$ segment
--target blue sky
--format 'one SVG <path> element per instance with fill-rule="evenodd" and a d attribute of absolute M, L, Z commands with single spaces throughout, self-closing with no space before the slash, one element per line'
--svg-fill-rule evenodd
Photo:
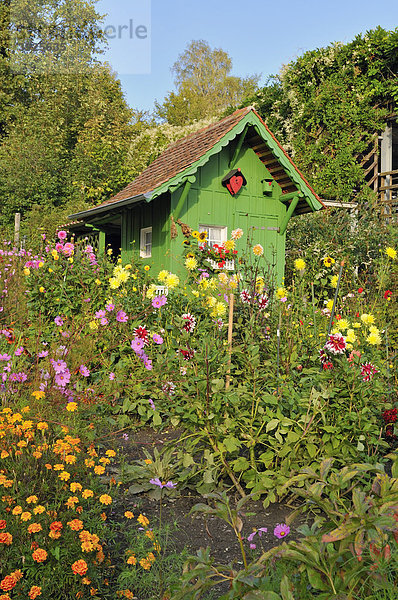
<path fill-rule="evenodd" d="M 392 31 L 398 24 L 398 3 L 394 0 L 380 0 L 375 4 L 374 0 L 337 0 L 326 2 L 311 0 L 264 0 L 194 0 L 98 0 L 97 9 L 101 14 L 109 13 L 103 22 L 109 26 L 109 48 L 105 57 L 119 76 L 127 101 L 133 108 L 151 111 L 155 99 L 161 101 L 173 87 L 173 79 L 170 68 L 191 40 L 204 39 L 213 47 L 218 47 L 228 52 L 233 61 L 233 74 L 243 76 L 255 73 L 261 74 L 261 83 L 265 83 L 268 75 L 278 73 L 283 65 L 295 59 L 307 50 L 326 46 L 335 41 L 349 42 L 358 34 L 374 28 L 378 25 Z"/>

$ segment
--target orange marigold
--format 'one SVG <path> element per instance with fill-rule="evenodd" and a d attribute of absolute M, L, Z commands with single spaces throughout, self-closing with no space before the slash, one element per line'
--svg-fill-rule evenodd
<path fill-rule="evenodd" d="M 58 531 L 62 530 L 63 526 L 62 522 L 58 521 L 55 521 L 50 524 L 50 530 L 53 531 Z"/>
<path fill-rule="evenodd" d="M 17 582 L 15 577 L 12 575 L 7 575 L 0 583 L 0 589 L 6 592 L 12 590 L 15 586 Z"/>
<path fill-rule="evenodd" d="M 42 588 L 39 586 L 32 586 L 28 594 L 29 598 L 32 600 L 33 600 L 39 596 L 41 595 Z"/>
<path fill-rule="evenodd" d="M 0 532 L 0 544 L 2 543 L 6 545 L 11 545 L 12 543 L 13 537 L 10 533 L 6 532 L 2 532 L 1 534 Z"/>
<path fill-rule="evenodd" d="M 0 530 L 5 529 L 7 525 L 5 520 L 1 519 L 0 522 Z"/>
<path fill-rule="evenodd" d="M 28 533 L 30 534 L 40 532 L 42 529 L 42 525 L 39 523 L 35 523 L 37 522 L 30 524 L 28 527 Z"/>
<path fill-rule="evenodd" d="M 21 520 L 23 521 L 27 521 L 31 519 L 32 516 L 30 512 L 26 511 L 21 513 Z"/>
<path fill-rule="evenodd" d="M 67 523 L 70 528 L 75 531 L 81 531 L 79 530 L 83 529 L 83 522 L 79 519 L 72 519 L 74 520 L 70 521 Z"/>
<path fill-rule="evenodd" d="M 33 552 L 32 556 L 33 560 L 39 563 L 42 562 L 44 562 L 47 558 L 47 553 L 44 549 L 38 548 Z"/>
<path fill-rule="evenodd" d="M 71 567 L 74 574 L 77 574 L 82 576 L 86 574 L 88 569 L 87 563 L 84 560 L 80 559 L 72 563 Z"/>
<path fill-rule="evenodd" d="M 0 600 L 11 600 L 11 596 L 10 598 L 9 594 L 1 594 L 0 596 Z"/>

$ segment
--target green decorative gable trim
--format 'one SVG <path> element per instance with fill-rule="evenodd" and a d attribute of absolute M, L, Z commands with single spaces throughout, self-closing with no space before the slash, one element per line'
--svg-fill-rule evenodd
<path fill-rule="evenodd" d="M 312 211 L 320 210 L 323 206 L 297 169 L 294 165 L 268 129 L 253 110 L 245 116 L 209 150 L 204 154 L 195 162 L 187 168 L 156 188 L 150 193 L 145 196 L 148 203 L 166 192 L 173 191 L 185 183 L 191 177 L 214 156 L 238 136 L 241 135 L 238 146 L 241 147 L 246 133 L 249 126 L 252 125 L 258 134 L 264 141 L 272 153 L 279 162 L 296 186 L 300 196 L 300 200 L 304 200 Z M 233 159 L 234 163 L 237 157 L 235 152 Z M 281 199 L 283 202 L 283 195 Z"/>

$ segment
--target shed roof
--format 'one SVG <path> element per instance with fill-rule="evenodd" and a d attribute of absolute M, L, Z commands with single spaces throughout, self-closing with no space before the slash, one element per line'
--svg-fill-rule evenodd
<path fill-rule="evenodd" d="M 95 214 L 105 212 L 139 200 L 150 201 L 161 194 L 182 183 L 188 176 L 192 175 L 216 153 L 246 129 L 245 141 L 250 145 L 281 187 L 283 193 L 299 191 L 302 197 L 297 205 L 295 213 L 309 212 L 323 207 L 322 202 L 275 137 L 255 110 L 250 106 L 238 110 L 219 121 L 189 135 L 169 145 L 160 156 L 156 159 L 134 180 L 114 196 L 92 209 L 71 215 L 70 218 L 85 218 Z"/>

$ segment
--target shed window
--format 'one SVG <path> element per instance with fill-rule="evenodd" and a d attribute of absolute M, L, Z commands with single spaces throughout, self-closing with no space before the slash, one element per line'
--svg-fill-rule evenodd
<path fill-rule="evenodd" d="M 199 232 L 203 232 L 203 231 L 207 232 L 208 236 L 207 241 L 208 245 L 211 247 L 215 244 L 221 244 L 227 240 L 227 227 L 223 227 L 208 225 L 199 225 Z"/>
<path fill-rule="evenodd" d="M 140 254 L 141 258 L 150 258 L 152 253 L 152 227 L 148 227 L 146 228 L 142 228 L 140 232 Z"/>

